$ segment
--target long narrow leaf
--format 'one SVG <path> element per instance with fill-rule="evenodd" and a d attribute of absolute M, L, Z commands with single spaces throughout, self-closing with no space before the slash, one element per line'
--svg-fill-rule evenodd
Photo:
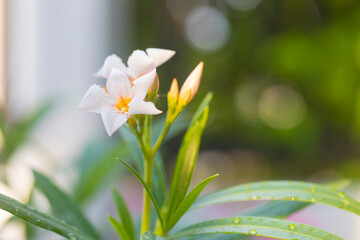
<path fill-rule="evenodd" d="M 261 206 L 246 212 L 241 215 L 254 216 L 261 216 L 268 217 L 283 218 L 287 217 L 291 214 L 305 207 L 310 205 L 311 203 L 306 202 L 288 201 L 281 201 L 275 200 L 277 201 L 271 201 Z M 340 190 L 345 188 L 350 184 L 350 180 L 346 179 L 345 180 L 341 180 L 325 184 L 323 186 L 328 187 L 334 190 Z"/>
<path fill-rule="evenodd" d="M 39 227 L 56 233 L 66 238 L 71 239 L 94 240 L 94 238 L 80 231 L 76 228 L 71 226 L 64 221 L 48 215 L 33 208 L 25 204 L 19 202 L 7 196 L 0 194 L 0 208 L 34 225 Z"/>
<path fill-rule="evenodd" d="M 152 202 L 154 206 L 155 210 L 157 214 L 162 227 L 163 229 L 165 225 L 162 218 L 160 210 L 156 201 L 150 189 L 142 178 L 136 171 L 134 168 L 125 162 L 119 159 L 120 162 L 127 167 L 140 182 L 149 195 Z"/>
<path fill-rule="evenodd" d="M 240 215 L 247 216 L 257 216 L 268 217 L 281 218 L 285 218 L 297 211 L 298 211 L 307 206 L 311 205 L 311 203 L 291 201 L 279 201 L 271 201 L 261 206 L 246 212 Z M 213 240 L 229 240 L 238 239 L 236 240 L 249 239 L 250 236 L 237 233 L 231 234 L 218 234 L 210 238 Z M 350 180 L 342 180 L 334 182 L 323 185 L 331 188 L 335 190 L 340 190 L 346 187 L 350 184 Z M 206 235 L 196 237 L 196 240 L 208 240 L 208 236 Z"/>
<path fill-rule="evenodd" d="M 62 218 L 83 231 L 89 234 L 96 239 L 100 239 L 99 235 L 95 229 L 90 222 L 89 222 L 80 209 L 67 195 L 54 184 L 45 176 L 35 171 L 34 170 L 35 182 L 35 186 L 44 193 L 50 204 L 54 215 Z"/>
<path fill-rule="evenodd" d="M 202 133 L 205 127 L 207 120 L 209 109 L 208 107 L 205 107 L 202 113 L 194 124 L 190 126 L 188 130 L 185 135 L 179 151 L 178 156 L 170 189 L 170 193 L 168 213 L 168 220 L 171 215 L 177 208 L 184 198 L 187 192 L 192 176 L 195 166 L 200 145 Z"/>
<path fill-rule="evenodd" d="M 108 216 L 109 221 L 117 232 L 121 240 L 133 240 L 136 238 L 131 238 L 128 234 L 128 232 L 125 226 L 121 225 L 118 221 L 110 216 Z"/>
<path fill-rule="evenodd" d="M 287 200 L 314 203 L 320 203 L 343 209 L 356 214 L 360 215 L 360 203 L 354 199 L 341 192 L 336 191 L 328 187 L 306 182 L 282 181 L 271 181 L 267 182 L 259 182 L 241 185 L 233 187 L 209 194 L 199 199 L 194 203 L 193 208 L 197 208 L 231 202 L 254 200 Z"/>
<path fill-rule="evenodd" d="M 178 208 L 176 210 L 174 214 L 172 214 L 166 228 L 167 231 L 171 229 L 187 211 L 195 201 L 199 195 L 208 183 L 220 174 L 216 174 L 214 175 L 209 177 L 204 180 L 197 185 L 185 198 L 180 204 Z"/>
<path fill-rule="evenodd" d="M 313 240 L 344 240 L 340 237 L 335 235 L 308 225 L 298 223 L 290 221 L 278 219 L 262 217 L 247 217 L 236 217 L 212 220 L 192 225 L 181 230 L 174 235 L 169 237 L 169 239 L 179 239 L 196 235 L 201 234 L 235 233 L 239 233 L 247 235 L 261 236 L 279 239 L 290 239 Z"/>
<path fill-rule="evenodd" d="M 113 190 L 113 197 L 117 210 L 119 216 L 121 220 L 121 222 L 124 227 L 124 228 L 128 235 L 131 239 L 135 239 L 135 233 L 132 219 L 128 209 L 124 200 L 122 196 L 114 189 Z"/>
<path fill-rule="evenodd" d="M 211 101 L 213 97 L 213 93 L 209 91 L 202 101 L 196 110 L 190 123 L 190 126 L 194 124 L 197 120 L 198 121 L 205 108 L 209 106 Z"/>

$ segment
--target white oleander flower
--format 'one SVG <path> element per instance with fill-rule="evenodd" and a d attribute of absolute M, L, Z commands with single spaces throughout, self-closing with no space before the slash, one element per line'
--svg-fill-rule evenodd
<path fill-rule="evenodd" d="M 94 85 L 91 86 L 86 93 L 79 106 L 79 110 L 84 110 L 96 113 L 100 113 L 109 137 L 130 118 L 136 114 L 146 114 L 153 115 L 161 113 L 152 102 L 145 102 L 144 100 L 149 88 L 153 83 L 156 73 L 156 68 L 138 78 L 131 83 L 128 77 L 120 70 L 113 68 L 110 73 L 105 87 Z"/>
<path fill-rule="evenodd" d="M 138 50 L 133 51 L 133 52 L 128 59 L 126 67 L 121 58 L 114 54 L 107 57 L 103 65 L 97 73 L 96 72 L 94 76 L 108 78 L 110 73 L 113 68 L 118 69 L 124 72 L 128 77 L 132 81 L 156 68 L 168 60 L 175 54 L 175 51 L 165 49 L 151 48 L 147 48 L 146 51 Z"/>

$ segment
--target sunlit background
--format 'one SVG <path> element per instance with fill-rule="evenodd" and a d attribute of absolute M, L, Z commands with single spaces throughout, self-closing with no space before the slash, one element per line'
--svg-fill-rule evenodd
<path fill-rule="evenodd" d="M 110 189 L 115 186 L 124 194 L 134 214 L 139 214 L 141 209 L 141 186 L 116 163 L 117 149 L 124 140 L 118 135 L 108 138 L 98 115 L 78 111 L 77 107 L 90 83 L 102 84 L 105 80 L 93 77 L 107 55 L 114 53 L 126 60 L 133 50 L 154 47 L 173 49 L 178 53 L 168 62 L 157 69 L 160 79 L 159 108 L 166 111 L 166 95 L 173 77 L 182 82 L 199 61 L 205 61 L 204 73 L 199 91 L 186 112 L 192 112 L 208 91 L 214 93 L 208 125 L 203 140 L 193 182 L 197 183 L 209 174 L 220 173 L 220 177 L 207 188 L 208 192 L 220 188 L 251 181 L 278 179 L 305 180 L 322 183 L 345 178 L 353 179 L 352 186 L 344 191 L 360 200 L 360 34 L 360 2 L 356 0 L 329 1 L 321 0 L 167 0 L 151 1 L 129 0 L 1 0 L 0 53 L 0 106 L 6 117 L 6 124 L 16 126 L 25 119 L 41 115 L 36 123 L 32 125 L 28 136 L 10 154 L 3 150 L 1 161 L 2 180 L 0 190 L 24 202 L 30 201 L 46 211 L 49 205 L 43 196 L 33 189 L 32 168 L 49 176 L 66 191 L 73 194 L 77 202 L 87 209 L 87 213 L 100 228 L 109 229 L 107 239 L 115 239 L 115 234 L 106 221 L 106 214 L 113 211 Z M 350 240 L 360 239 L 359 218 L 343 211 L 324 206 L 312 206 L 289 218 L 301 222 L 308 223 Z M 16 220 L 4 225 L 10 215 L 0 211 L 0 240 L 24 239 L 25 226 Z M 170 179 L 176 154 L 183 132 L 179 130 L 166 144 L 162 152 Z M 199 214 L 187 215 L 182 223 L 218 216 L 226 216 L 236 209 L 240 211 L 249 205 L 244 202 Z M 63 239 L 53 234 L 37 229 L 28 239 Z M 96 178 L 86 179 L 92 165 L 105 160 Z M 187 125 L 186 113 L 178 125 Z M 0 135 L 0 148 L 4 147 L 4 134 Z M 84 182 L 91 181 L 93 188 L 89 190 Z M 128 159 L 130 154 L 122 154 Z"/>

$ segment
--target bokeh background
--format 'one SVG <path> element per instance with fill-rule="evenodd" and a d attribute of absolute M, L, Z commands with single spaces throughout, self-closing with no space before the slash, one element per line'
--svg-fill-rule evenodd
<path fill-rule="evenodd" d="M 219 172 L 221 176 L 209 187 L 208 191 L 249 181 L 284 179 L 324 182 L 345 178 L 353 179 L 353 184 L 345 191 L 360 200 L 360 187 L 358 183 L 360 168 L 360 3 L 356 0 L 331 1 L 323 0 L 108 0 L 7 0 L 1 0 L 1 25 L 0 30 L 1 58 L 0 65 L 2 114 L 9 129 L 18 129 L 31 119 L 36 119 L 20 142 L 10 150 L 4 138 L 8 137 L 4 129 L 0 143 L 2 151 L 1 168 L 8 175 L 1 185 L 2 190 L 23 201 L 31 199 L 46 210 L 48 204 L 42 195 L 32 190 L 32 168 L 48 175 L 88 210 L 87 214 L 107 229 L 105 212 L 112 212 L 110 190 L 114 184 L 124 193 L 135 214 L 140 212 L 140 187 L 135 180 L 112 161 L 126 140 L 118 135 L 108 139 L 98 115 L 78 111 L 77 106 L 90 84 L 102 84 L 104 80 L 93 77 L 93 73 L 98 70 L 106 56 L 114 53 L 126 60 L 133 50 L 154 47 L 173 49 L 178 53 L 168 62 L 157 69 L 160 79 L 159 108 L 166 111 L 166 95 L 173 77 L 182 82 L 199 61 L 204 61 L 205 65 L 200 89 L 187 111 L 188 115 L 209 91 L 214 93 L 208 126 L 205 132 L 194 178 L 195 184 L 208 175 Z M 332 208 L 318 206 L 311 207 L 292 217 L 296 220 L 312 224 L 351 240 L 360 239 L 359 218 Z M 166 167 L 171 175 L 177 150 L 183 134 L 180 128 L 166 143 L 163 152 Z M 0 229 L 0 239 L 18 239 L 24 229 L 16 221 Z M 37 231 L 36 239 L 58 239 L 55 235 Z M 236 206 L 213 210 L 214 215 L 233 211 Z M 92 166 L 104 166 L 97 175 L 91 175 Z M 187 125 L 185 113 L 178 125 Z M 99 207 L 95 202 L 109 203 Z"/>

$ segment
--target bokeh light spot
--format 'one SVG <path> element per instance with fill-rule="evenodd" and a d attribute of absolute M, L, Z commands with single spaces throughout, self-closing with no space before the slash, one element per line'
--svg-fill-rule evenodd
<path fill-rule="evenodd" d="M 189 43 L 199 50 L 206 52 L 213 52 L 218 50 L 224 46 L 229 39 L 230 27 L 229 23 L 227 19 L 223 13 L 214 8 L 206 6 L 202 6 L 194 9 L 189 14 L 186 20 L 185 32 L 187 40 L 189 41 Z"/>
<path fill-rule="evenodd" d="M 227 3 L 232 7 L 237 10 L 244 11 L 249 11 L 254 9 L 263 1 L 261 0 L 226 0 Z"/>
<path fill-rule="evenodd" d="M 254 124 L 258 122 L 260 122 L 258 115 L 257 107 L 258 103 L 258 98 L 260 91 L 261 93 L 261 88 L 260 83 L 259 85 L 257 81 L 248 81 L 243 84 L 239 87 L 237 89 L 234 96 L 236 110 L 238 111 L 240 117 L 249 124 Z"/>
<path fill-rule="evenodd" d="M 302 95 L 289 86 L 281 85 L 277 85 L 266 88 L 262 93 L 259 100 L 258 105 L 258 110 L 260 118 L 268 125 L 273 128 L 286 130 L 294 128 L 302 122 L 306 114 L 306 105 Z"/>

